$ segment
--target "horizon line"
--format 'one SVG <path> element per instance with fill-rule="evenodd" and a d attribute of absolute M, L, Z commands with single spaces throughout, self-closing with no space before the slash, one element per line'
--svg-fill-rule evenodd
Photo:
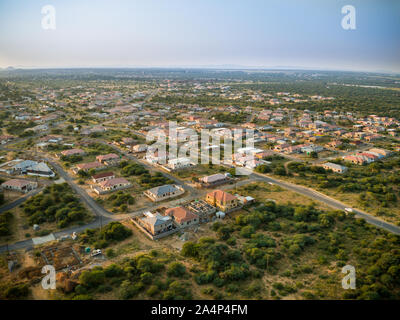
<path fill-rule="evenodd" d="M 224 65 L 175 65 L 167 66 L 163 65 L 155 66 L 146 65 L 130 66 L 58 66 L 14 66 L 0 67 L 0 71 L 23 70 L 41 70 L 46 69 L 46 70 L 69 69 L 204 69 L 227 70 L 243 70 L 266 71 L 270 70 L 283 71 L 316 71 L 339 72 L 373 73 L 386 74 L 400 74 L 400 71 L 376 70 L 345 69 L 316 67 L 294 66 L 245 66 L 239 65 L 228 64 Z"/>

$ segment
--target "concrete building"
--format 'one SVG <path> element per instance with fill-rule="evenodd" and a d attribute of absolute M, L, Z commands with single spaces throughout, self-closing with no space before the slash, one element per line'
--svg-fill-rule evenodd
<path fill-rule="evenodd" d="M 37 188 L 38 185 L 37 182 L 19 179 L 11 179 L 1 184 L 2 189 L 7 190 L 19 191 L 20 192 L 26 193 Z"/>
<path fill-rule="evenodd" d="M 176 185 L 164 185 L 162 186 L 156 187 L 145 191 L 144 194 L 148 197 L 153 201 L 156 202 L 175 197 L 182 195 L 184 193 L 184 189 L 180 186 Z"/>
<path fill-rule="evenodd" d="M 344 173 L 349 169 L 345 166 L 340 165 L 333 163 L 328 162 L 323 164 L 322 163 L 322 167 L 326 170 L 330 170 L 336 173 Z"/>
<path fill-rule="evenodd" d="M 222 211 L 226 213 L 234 210 L 240 207 L 239 201 L 238 201 L 237 197 L 234 196 L 221 190 L 214 190 L 206 195 L 206 202 Z"/>
<path fill-rule="evenodd" d="M 174 208 L 170 208 L 165 211 L 165 214 L 171 217 L 179 228 L 184 228 L 195 225 L 199 224 L 199 216 L 191 212 L 191 211 L 184 207 L 176 207 Z"/>

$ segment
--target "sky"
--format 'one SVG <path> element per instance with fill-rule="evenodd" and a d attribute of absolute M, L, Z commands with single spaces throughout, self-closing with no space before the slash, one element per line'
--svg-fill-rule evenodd
<path fill-rule="evenodd" d="M 0 0 L 0 68 L 11 66 L 18 67 L 156 67 L 223 67 L 287 67 L 343 70 L 400 72 L 400 1 L 394 0 L 170 0 Z M 356 30 L 343 30 L 341 23 L 343 16 L 341 10 L 344 5 L 352 5 L 356 10 Z M 45 5 L 53 5 L 56 11 L 56 30 L 46 30 L 42 28 L 42 19 L 46 16 L 40 12 Z"/>

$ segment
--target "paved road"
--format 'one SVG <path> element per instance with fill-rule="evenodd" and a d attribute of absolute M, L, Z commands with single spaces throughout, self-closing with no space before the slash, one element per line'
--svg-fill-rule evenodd
<path fill-rule="evenodd" d="M 203 192 L 190 186 L 184 181 L 177 178 L 163 171 L 159 170 L 165 177 L 169 178 L 177 183 L 182 185 L 189 194 L 183 198 L 160 204 L 154 204 L 141 210 L 124 215 L 114 216 L 94 201 L 84 190 L 79 187 L 63 169 L 60 165 L 48 158 L 43 158 L 49 162 L 58 173 L 77 193 L 88 207 L 92 210 L 95 215 L 95 220 L 83 226 L 75 226 L 53 234 L 58 238 L 63 235 L 83 231 L 88 228 L 96 228 L 113 220 L 122 220 L 140 214 L 145 211 L 149 210 L 153 210 L 161 206 L 175 206 L 198 198 Z M 262 181 L 275 184 L 281 187 L 298 193 L 304 195 L 338 210 L 344 210 L 347 206 L 339 201 L 322 194 L 312 189 L 286 182 L 257 173 L 253 173 L 249 175 L 249 179 L 240 183 L 242 185 L 257 181 Z M 383 221 L 365 212 L 353 208 L 353 210 L 356 216 L 364 218 L 368 223 L 396 234 L 400 234 L 400 227 L 391 224 Z M 31 247 L 33 246 L 32 239 L 28 239 L 6 246 L 0 246 L 0 253 L 9 250 L 13 250 Z M 145 166 L 146 168 L 154 170 L 154 167 L 138 159 L 132 155 L 126 153 L 116 146 L 100 141 L 105 144 L 112 146 L 115 150 L 120 152 L 130 159 Z"/>
<path fill-rule="evenodd" d="M 12 202 L 0 207 L 0 214 L 10 210 L 20 205 L 28 199 L 33 196 L 37 194 L 41 191 L 43 190 L 43 186 L 42 188 L 38 188 L 29 192 L 25 195 L 23 197 L 19 198 Z"/>
<path fill-rule="evenodd" d="M 264 181 L 264 182 L 273 183 L 281 187 L 309 197 L 317 201 L 319 201 L 335 209 L 339 210 L 343 210 L 349 206 L 337 200 L 323 194 L 315 190 L 302 186 L 294 184 L 273 178 L 269 176 L 254 172 L 250 176 L 253 180 Z M 386 230 L 392 233 L 400 235 L 400 227 L 386 222 L 358 209 L 353 208 L 353 212 L 359 217 L 363 218 L 369 223 L 375 226 Z M 230 167 L 222 163 L 220 164 L 227 167 Z"/>
<path fill-rule="evenodd" d="M 79 226 L 74 226 L 64 230 L 52 233 L 57 239 L 64 235 L 69 235 L 74 232 L 78 233 L 83 231 L 87 229 L 94 229 L 106 224 L 112 220 L 111 218 L 97 217 L 97 215 L 95 220 L 85 225 Z M 0 246 L 0 253 L 6 252 L 7 250 L 12 251 L 20 249 L 24 249 L 31 248 L 34 246 L 32 239 L 28 239 L 26 240 L 19 241 L 12 244 Z"/>
<path fill-rule="evenodd" d="M 69 175 L 59 164 L 55 162 L 50 159 L 46 158 L 46 161 L 49 162 L 52 167 L 56 170 L 60 177 L 64 179 L 71 187 L 80 197 L 83 201 L 93 212 L 97 216 L 102 216 L 108 218 L 110 218 L 113 214 L 108 211 L 101 206 L 81 188 L 77 185 Z"/>
<path fill-rule="evenodd" d="M 305 187 L 282 181 L 268 176 L 256 173 L 252 173 L 251 176 L 255 179 L 266 182 L 275 184 L 281 187 L 298 193 L 304 195 L 313 199 L 321 202 L 335 209 L 339 210 L 343 210 L 349 206 L 344 204 L 341 202 L 312 189 Z M 353 209 L 356 216 L 364 218 L 367 222 L 377 227 L 382 228 L 392 233 L 399 234 L 400 236 L 400 227 L 394 225 L 386 222 L 358 209 Z"/>

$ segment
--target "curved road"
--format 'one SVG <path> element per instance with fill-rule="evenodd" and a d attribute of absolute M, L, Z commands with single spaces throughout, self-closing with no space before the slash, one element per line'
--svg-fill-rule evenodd
<path fill-rule="evenodd" d="M 156 204 L 136 212 L 130 213 L 126 215 L 116 216 L 106 210 L 102 207 L 82 189 L 78 186 L 63 168 L 55 162 L 47 158 L 45 158 L 55 169 L 62 178 L 75 190 L 82 200 L 91 210 L 95 215 L 95 220 L 83 226 L 75 226 L 65 230 L 53 233 L 58 238 L 66 234 L 70 234 L 73 232 L 81 232 L 88 228 L 95 228 L 99 227 L 104 223 L 114 220 L 120 220 L 137 215 L 145 211 L 157 208 L 161 204 Z M 261 174 L 252 172 L 249 176 L 248 183 L 256 181 L 263 181 L 269 183 L 275 184 L 281 187 L 298 193 L 304 195 L 338 210 L 344 210 L 347 206 L 341 202 L 312 189 L 298 185 L 286 182 Z M 386 230 L 392 233 L 400 235 L 400 227 L 390 224 L 367 213 L 356 209 L 352 209 L 356 216 L 363 218 L 369 223 L 375 226 Z M 182 202 L 193 200 L 201 194 L 200 191 L 188 185 L 183 181 L 165 172 L 159 171 L 165 176 L 182 185 L 189 193 L 186 197 L 168 202 L 163 204 L 164 206 L 168 204 L 174 205 L 178 205 Z M 0 247 L 0 253 L 5 251 L 33 247 L 32 239 L 28 239 Z M 130 159 L 148 168 L 154 169 L 155 168 L 143 162 L 131 155 L 125 153 L 115 146 L 111 146 L 116 150 L 122 153 Z M 20 199 L 21 203 L 27 199 L 23 198 L 33 195 L 31 194 Z"/>
<path fill-rule="evenodd" d="M 339 210 L 343 210 L 349 206 L 344 204 L 341 202 L 312 189 L 298 185 L 286 182 L 264 175 L 256 173 L 252 173 L 250 176 L 258 180 L 266 182 L 275 184 L 283 188 L 293 191 L 311 198 L 315 200 L 323 203 L 335 209 Z M 382 228 L 392 233 L 400 235 L 400 227 L 394 225 L 386 222 L 358 209 L 353 208 L 353 212 L 359 217 L 363 218 L 369 223 L 377 227 Z"/>

